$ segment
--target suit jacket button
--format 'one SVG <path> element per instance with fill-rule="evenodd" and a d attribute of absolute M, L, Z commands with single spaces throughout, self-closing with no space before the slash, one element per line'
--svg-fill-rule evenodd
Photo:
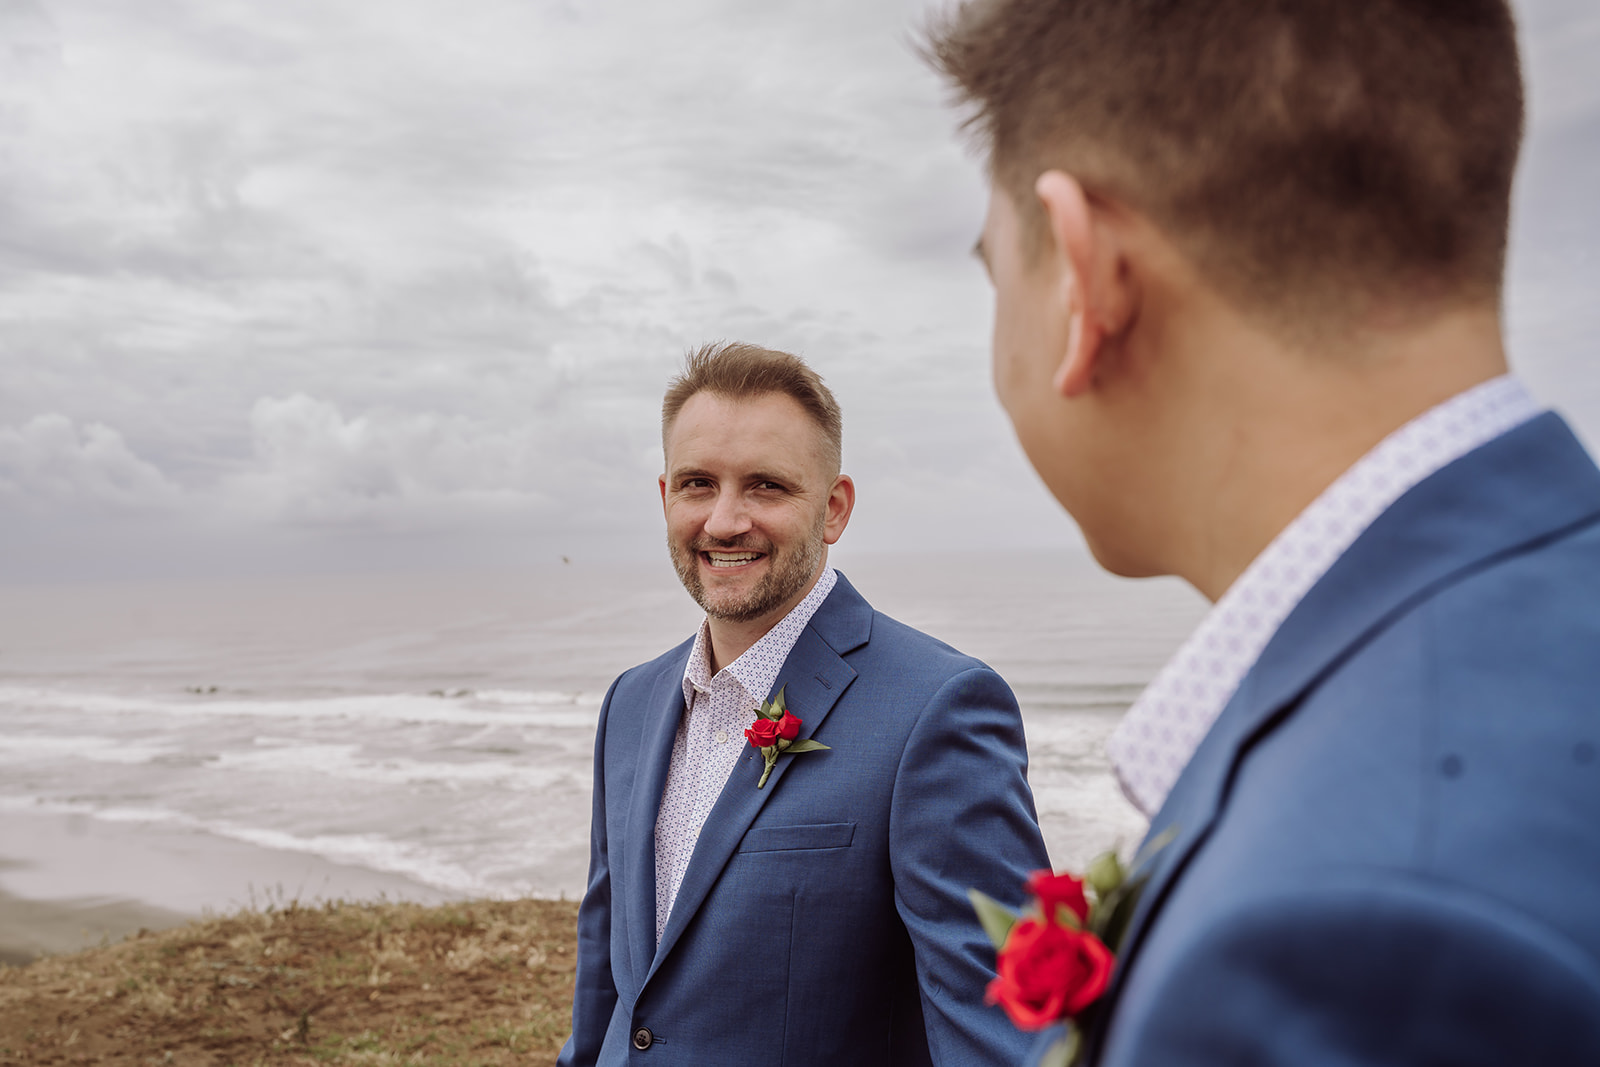
<path fill-rule="evenodd" d="M 645 1027 L 640 1027 L 632 1034 L 632 1042 L 635 1048 L 642 1051 L 648 1049 L 654 1043 L 654 1036 L 651 1030 Z"/>

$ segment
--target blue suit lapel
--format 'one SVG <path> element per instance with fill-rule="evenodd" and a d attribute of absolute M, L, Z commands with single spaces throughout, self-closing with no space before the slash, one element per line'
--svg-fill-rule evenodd
<path fill-rule="evenodd" d="M 1392 619 L 1441 586 L 1530 545 L 1600 519 L 1600 472 L 1561 418 L 1547 413 L 1492 441 L 1424 480 L 1383 513 L 1312 589 L 1281 626 L 1202 743 L 1152 823 L 1148 842 L 1176 828 L 1172 842 L 1151 859 L 1149 879 L 1120 951 L 1120 960 L 1107 1003 L 1113 1002 L 1154 916 L 1217 820 L 1240 762 L 1253 744 L 1283 721 L 1307 692 Z"/>
<path fill-rule="evenodd" d="M 783 687 L 788 708 L 803 721 L 800 739 L 813 737 L 857 673 L 841 656 L 868 640 L 872 610 L 840 574 L 836 586 L 801 635 L 780 672 L 773 692 Z M 700 908 L 752 822 L 780 788 L 795 757 L 780 756 L 764 788 L 756 788 L 764 765 L 761 756 L 749 748 L 735 767 L 701 831 L 646 980 L 658 970 Z M 805 754 L 804 759 L 827 760 L 828 752 Z"/>
<path fill-rule="evenodd" d="M 651 696 L 649 717 L 641 737 L 643 748 L 637 760 L 638 775 L 631 794 L 627 823 L 627 863 L 634 873 L 632 890 L 623 903 L 627 913 L 632 973 L 640 976 L 648 970 L 655 951 L 656 898 L 655 893 L 655 825 L 668 774 L 674 741 L 684 710 L 682 678 L 693 641 L 685 644 L 682 658 L 674 658 L 658 679 Z"/>

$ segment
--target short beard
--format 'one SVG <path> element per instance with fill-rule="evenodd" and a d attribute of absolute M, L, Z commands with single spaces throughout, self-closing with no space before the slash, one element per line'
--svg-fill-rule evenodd
<path fill-rule="evenodd" d="M 685 549 L 668 537 L 669 552 L 680 580 L 690 595 L 709 617 L 727 622 L 742 623 L 760 618 L 784 603 L 805 587 L 817 572 L 825 552 L 824 529 L 826 516 L 820 514 L 810 536 L 786 556 L 777 556 L 766 546 L 772 565 L 768 572 L 744 598 L 733 602 L 714 602 L 709 596 L 699 573 L 698 558 L 701 551 L 723 551 L 756 550 L 738 541 L 724 542 L 703 538 Z"/>

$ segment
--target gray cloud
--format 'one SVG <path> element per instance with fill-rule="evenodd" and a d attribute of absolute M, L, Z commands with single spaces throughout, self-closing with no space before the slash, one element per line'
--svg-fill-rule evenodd
<path fill-rule="evenodd" d="M 170 509 L 177 504 L 182 492 L 158 469 L 133 453 L 117 430 L 95 422 L 79 427 L 61 414 L 51 413 L 36 417 L 19 426 L 0 426 L 0 505 L 17 511 L 48 514 L 54 512 L 76 517 L 85 513 L 100 515 Z"/>
<path fill-rule="evenodd" d="M 846 547 L 884 549 L 1062 543 L 1074 538 L 1022 459 L 987 384 L 988 289 L 968 254 L 984 208 L 981 174 L 963 154 L 940 88 L 906 44 L 929 4 L 711 0 L 602 2 L 249 0 L 0 0 L 0 437 L 0 499 L 7 574 L 148 565 L 228 567 L 253 554 L 303 568 L 360 558 L 407 566 L 474 553 L 660 552 L 658 395 L 684 350 L 713 338 L 736 337 L 801 351 L 835 385 L 847 412 L 846 457 L 862 491 Z M 1518 202 L 1509 306 L 1513 349 L 1531 381 L 1593 434 L 1600 429 L 1600 377 L 1588 364 L 1596 322 L 1600 81 L 1590 60 L 1600 21 L 1586 0 L 1521 3 L 1534 117 Z"/>
<path fill-rule="evenodd" d="M 540 445 L 530 434 L 487 427 L 469 420 L 429 414 L 371 413 L 347 419 L 336 405 L 299 394 L 284 398 L 263 398 L 252 408 L 251 421 L 259 467 L 239 473 L 227 488 L 242 510 L 268 518 L 315 522 L 338 522 L 370 518 L 406 520 L 436 505 L 497 510 L 540 505 L 545 502 L 535 489 Z"/>

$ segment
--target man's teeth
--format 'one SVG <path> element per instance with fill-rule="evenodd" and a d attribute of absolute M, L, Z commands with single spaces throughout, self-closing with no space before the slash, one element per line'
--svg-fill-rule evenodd
<path fill-rule="evenodd" d="M 742 565 L 760 557 L 760 553 L 750 552 L 727 553 L 723 552 L 708 552 L 707 554 L 713 567 L 732 567 Z"/>

